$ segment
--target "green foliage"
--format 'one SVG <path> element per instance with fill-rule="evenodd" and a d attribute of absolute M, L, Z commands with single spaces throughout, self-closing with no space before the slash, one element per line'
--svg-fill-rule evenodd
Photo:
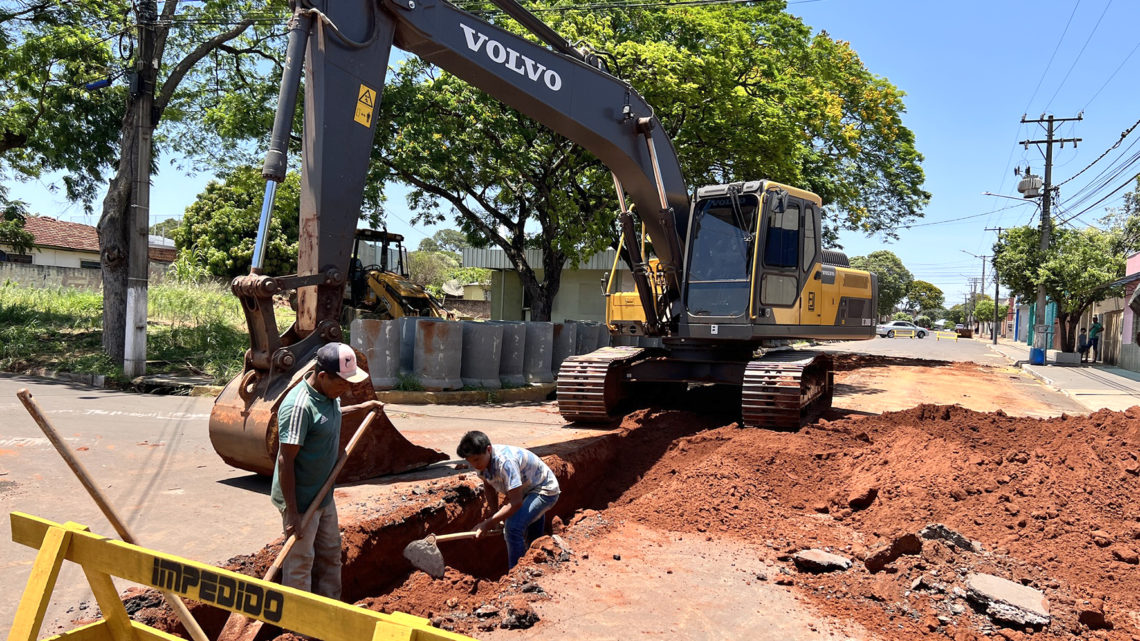
<path fill-rule="evenodd" d="M 443 229 L 438 231 L 431 237 L 423 239 L 418 247 L 419 251 L 442 251 L 455 254 L 459 254 L 463 248 L 472 246 L 466 235 L 459 231 L 452 229 Z"/>
<path fill-rule="evenodd" d="M 397 375 L 398 381 L 395 389 L 403 391 L 423 391 L 424 387 L 417 377 L 410 374 L 401 373 Z"/>
<path fill-rule="evenodd" d="M 1121 293 L 1121 287 L 1109 288 L 1108 284 L 1124 275 L 1126 253 L 1135 249 L 1140 243 L 1140 212 L 1130 208 L 1126 198 L 1126 208 L 1104 219 L 1105 229 L 1090 227 L 1083 229 L 1061 228 L 1052 230 L 1049 249 L 1041 252 L 1039 231 L 1028 226 L 1006 230 L 994 246 L 995 262 L 1001 281 L 1016 294 L 1030 300 L 1035 299 L 1037 286 L 1043 285 L 1049 299 L 1057 303 L 1063 349 L 1071 352 L 1074 348 L 1077 322 L 1085 310 L 1097 301 Z"/>
<path fill-rule="evenodd" d="M 923 315 L 919 315 L 914 319 L 914 323 L 919 326 L 927 329 L 931 328 L 932 324 L 932 320 L 929 316 Z"/>
<path fill-rule="evenodd" d="M 920 280 L 913 280 L 907 292 L 906 299 L 907 308 L 914 311 L 918 311 L 941 308 L 944 301 L 944 295 L 941 289 L 934 285 L 928 282 Z"/>
<path fill-rule="evenodd" d="M 914 322 L 913 317 L 907 312 L 901 311 L 894 313 L 891 320 L 898 320 L 910 322 Z"/>
<path fill-rule="evenodd" d="M 993 300 L 987 297 L 986 299 L 978 301 L 973 312 L 975 318 L 980 321 L 985 322 L 992 322 L 994 317 L 994 304 Z M 998 305 L 997 310 L 999 322 L 1007 316 L 1008 312 L 1008 305 Z"/>
<path fill-rule="evenodd" d="M 933 320 L 939 320 L 947 318 L 948 312 L 945 308 L 935 307 L 921 310 L 922 315 L 925 315 L 929 317 Z"/>
<path fill-rule="evenodd" d="M 101 350 L 102 298 L 100 292 L 66 288 L 23 287 L 9 282 L 0 286 L 0 370 L 25 371 L 35 366 L 72 372 L 121 376 L 121 370 Z M 196 285 L 164 284 L 150 286 L 148 294 L 148 372 L 153 373 L 172 372 L 210 375 L 216 383 L 224 383 L 241 371 L 243 351 L 249 345 L 238 300 L 224 287 L 214 282 Z"/>
<path fill-rule="evenodd" d="M 907 294 L 914 279 L 911 273 L 894 253 L 886 250 L 880 250 L 866 255 L 850 258 L 850 263 L 852 267 L 877 274 L 879 290 L 878 301 L 878 314 L 883 315 L 889 314 L 895 307 Z"/>
<path fill-rule="evenodd" d="M 247 273 L 251 264 L 265 183 L 258 168 L 242 166 L 223 174 L 221 181 L 211 181 L 186 211 L 180 226 L 172 233 L 181 259 L 200 263 L 210 275 L 228 278 Z M 299 175 L 292 172 L 278 187 L 266 245 L 265 273 L 286 275 L 295 272 L 298 239 Z M 188 253 L 194 258 L 185 258 Z"/>
<path fill-rule="evenodd" d="M 19 200 L 9 200 L 7 196 L 7 188 L 0 184 L 0 245 L 6 246 L 8 250 L 18 254 L 29 254 L 34 246 L 34 235 L 25 229 L 25 222 L 28 212 L 26 203 Z"/>
<path fill-rule="evenodd" d="M 442 293 L 442 285 L 450 278 L 449 274 L 460 268 L 458 259 L 453 254 L 446 252 L 415 251 L 408 254 L 408 267 L 411 281 L 423 287 L 437 297 Z"/>
<path fill-rule="evenodd" d="M 813 189 L 833 206 L 833 214 L 825 217 L 825 238 L 833 243 L 839 228 L 892 235 L 893 229 L 915 217 L 930 196 L 920 189 L 923 178 L 911 132 L 901 124 L 902 93 L 867 70 L 848 45 L 823 34 L 815 36 L 799 19 L 781 11 L 779 2 L 744 5 L 614 10 L 606 12 L 543 12 L 543 18 L 572 42 L 583 41 L 606 53 L 610 68 L 646 96 L 673 142 L 692 185 L 770 178 Z M 469 239 L 479 239 L 506 250 L 536 305 L 536 318 L 542 318 L 545 295 L 556 291 L 563 261 L 576 264 L 608 246 L 616 236 L 616 201 L 609 173 L 594 156 L 450 75 L 411 59 L 395 69 L 385 90 L 374 153 L 375 183 L 398 181 L 413 185 L 408 200 L 418 222 L 435 224 L 452 218 Z M 546 265 L 527 265 L 522 250 L 532 247 L 543 250 Z M 531 9 L 553 8 L 570 2 L 532 1 Z M 542 283 L 533 273 L 543 267 Z"/>
<path fill-rule="evenodd" d="M 955 325 L 965 323 L 966 309 L 964 304 L 958 304 L 953 306 L 949 309 L 944 317 Z"/>
<path fill-rule="evenodd" d="M 486 286 L 490 285 L 492 274 L 491 269 L 470 267 L 458 267 L 448 271 L 445 279 L 458 281 L 461 286 L 475 283 Z"/>
<path fill-rule="evenodd" d="M 37 178 L 51 171 L 65 172 L 62 181 L 65 197 L 88 205 L 105 182 L 104 171 L 116 158 L 126 88 L 121 82 L 101 89 L 85 89 L 86 83 L 118 75 L 122 61 L 116 58 L 117 35 L 131 29 L 133 21 L 127 17 L 130 4 L 119 0 L 20 1 L 8 0 L 0 3 L 0 177 L 21 180 Z"/>
<path fill-rule="evenodd" d="M 152 225 L 149 229 L 149 233 L 167 238 L 171 238 L 173 233 L 181 224 L 181 220 L 177 218 L 169 218 Z"/>

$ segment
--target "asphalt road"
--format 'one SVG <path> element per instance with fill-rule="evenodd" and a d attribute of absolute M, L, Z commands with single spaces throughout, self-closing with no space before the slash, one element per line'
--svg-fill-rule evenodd
<path fill-rule="evenodd" d="M 913 338 L 884 338 L 878 337 L 864 341 L 848 341 L 825 344 L 816 348 L 825 351 L 866 353 L 886 356 L 918 358 L 947 361 L 966 361 L 986 365 L 1002 365 L 1007 363 L 1006 359 L 1000 354 L 991 350 L 986 342 L 976 339 L 936 339 L 932 334 L 922 339 Z"/>

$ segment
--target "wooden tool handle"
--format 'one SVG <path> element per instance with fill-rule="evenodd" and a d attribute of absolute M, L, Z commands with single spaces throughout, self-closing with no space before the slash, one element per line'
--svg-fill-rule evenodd
<path fill-rule="evenodd" d="M 469 531 L 467 532 L 462 532 L 435 536 L 435 540 L 438 542 L 467 539 L 476 537 L 478 533 L 477 531 Z"/>
<path fill-rule="evenodd" d="M 335 483 L 336 478 L 344 466 L 360 438 L 373 421 L 377 415 L 377 410 L 372 409 L 358 428 L 344 450 L 340 455 L 331 473 L 302 517 L 299 527 L 302 532 L 312 519 L 314 514 Z M 267 581 L 273 580 L 297 540 L 297 532 L 288 537 L 274 561 L 262 578 Z"/>
<path fill-rule="evenodd" d="M 18 397 L 45 435 L 80 481 L 123 541 L 127 543 L 136 544 L 135 539 L 104 495 L 96 486 L 85 468 L 66 445 L 42 412 L 29 390 L 24 388 L 17 392 Z M 209 641 L 205 633 L 189 611 L 186 605 L 176 596 L 169 592 L 161 591 L 162 596 L 175 613 L 194 641 Z"/>

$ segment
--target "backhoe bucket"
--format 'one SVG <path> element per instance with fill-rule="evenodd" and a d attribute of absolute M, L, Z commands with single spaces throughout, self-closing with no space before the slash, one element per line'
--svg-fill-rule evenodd
<path fill-rule="evenodd" d="M 308 358 L 300 359 L 301 367 L 289 372 L 275 372 L 268 376 L 255 370 L 249 370 L 229 383 L 215 401 L 209 421 L 209 436 L 214 449 L 225 462 L 237 468 L 268 476 L 273 475 L 278 447 L 277 413 L 282 399 L 315 367 L 315 348 Z M 447 458 L 443 452 L 410 443 L 395 427 L 382 409 L 337 478 L 337 482 L 343 483 L 413 470 Z M 341 399 L 342 405 L 352 405 L 376 398 L 370 379 L 352 386 L 351 391 Z M 345 446 L 367 413 L 358 413 L 342 420 L 340 446 Z M 360 351 L 355 351 L 358 365 L 367 369 L 366 359 Z"/>

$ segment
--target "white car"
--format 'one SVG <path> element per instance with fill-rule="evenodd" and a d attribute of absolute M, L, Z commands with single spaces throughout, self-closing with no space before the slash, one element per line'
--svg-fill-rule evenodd
<path fill-rule="evenodd" d="M 896 330 L 913 330 L 917 338 L 924 338 L 927 334 L 929 330 L 918 326 L 906 321 L 897 320 L 882 324 L 877 325 L 877 334 L 882 337 L 894 338 Z"/>

